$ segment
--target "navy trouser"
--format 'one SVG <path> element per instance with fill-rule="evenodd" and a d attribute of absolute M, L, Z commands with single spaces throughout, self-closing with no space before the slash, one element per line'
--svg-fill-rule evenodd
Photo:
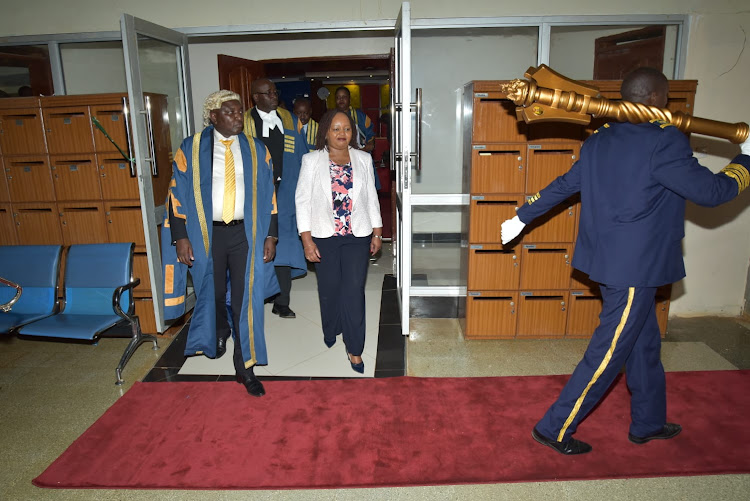
<path fill-rule="evenodd" d="M 321 262 L 315 263 L 324 339 L 329 346 L 334 343 L 338 334 L 342 333 L 344 342 L 348 352 L 355 356 L 361 356 L 364 348 L 366 327 L 365 316 L 365 285 L 369 260 L 369 252 L 371 237 L 356 237 L 352 235 L 313 239 L 321 255 Z"/>
<path fill-rule="evenodd" d="M 655 288 L 615 287 L 600 285 L 603 301 L 603 307 L 599 325 L 594 332 L 583 358 L 579 363 L 557 399 L 535 427 L 545 437 L 562 442 L 567 441 L 576 430 L 579 423 L 598 402 L 609 388 L 622 367 L 626 367 L 627 384 L 631 392 L 631 418 L 630 433 L 637 436 L 646 436 L 661 431 L 666 421 L 666 392 L 664 371 L 660 357 L 661 340 L 655 310 Z"/>
<path fill-rule="evenodd" d="M 290 294 L 292 282 L 291 271 L 291 267 L 287 266 L 275 266 L 274 268 L 280 288 L 280 292 L 274 299 L 274 305 L 279 306 L 289 306 L 290 302 Z"/>

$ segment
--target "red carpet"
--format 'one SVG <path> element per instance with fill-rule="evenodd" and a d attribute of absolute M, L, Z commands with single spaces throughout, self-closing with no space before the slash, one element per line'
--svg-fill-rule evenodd
<path fill-rule="evenodd" d="M 592 454 L 567 458 L 531 440 L 532 427 L 561 389 L 568 376 L 476 378 L 409 378 L 266 382 L 267 395 L 260 399 L 249 397 L 237 383 L 137 383 L 32 483 L 41 487 L 76 488 L 251 489 L 367 487 L 564 480 L 718 474 L 750 472 L 750 430 L 746 424 L 750 409 L 750 371 L 668 372 L 669 420 L 683 424 L 684 432 L 674 439 L 637 446 L 627 441 L 629 410 L 627 389 L 622 378 L 602 404 L 580 426 L 576 436 L 594 445 Z"/>

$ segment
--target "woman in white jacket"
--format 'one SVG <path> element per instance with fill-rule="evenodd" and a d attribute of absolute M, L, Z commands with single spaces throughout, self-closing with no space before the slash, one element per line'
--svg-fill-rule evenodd
<path fill-rule="evenodd" d="M 364 363 L 361 357 L 365 339 L 365 284 L 370 255 L 376 254 L 382 246 L 382 223 L 373 172 L 372 157 L 367 153 L 356 148 L 352 132 L 356 130 L 350 117 L 343 112 L 332 110 L 324 113 L 319 125 L 315 151 L 304 155 L 295 196 L 298 231 L 301 237 L 306 259 L 315 263 L 325 345 L 334 346 L 338 334 L 342 334 L 352 369 L 360 373 L 364 373 Z"/>

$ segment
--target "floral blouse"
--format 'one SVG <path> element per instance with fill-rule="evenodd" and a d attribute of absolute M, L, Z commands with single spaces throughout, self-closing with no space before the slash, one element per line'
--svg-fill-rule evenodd
<path fill-rule="evenodd" d="M 352 234 L 351 227 L 351 221 L 352 201 L 348 193 L 352 188 L 352 171 L 351 162 L 344 165 L 339 165 L 330 160 L 329 168 L 330 172 L 333 206 L 334 224 L 335 228 L 334 232 L 334 236 L 342 236 Z"/>

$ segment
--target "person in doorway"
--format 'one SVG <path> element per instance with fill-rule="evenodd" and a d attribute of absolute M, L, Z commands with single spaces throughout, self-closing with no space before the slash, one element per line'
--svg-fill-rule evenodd
<path fill-rule="evenodd" d="M 296 116 L 279 107 L 279 94 L 274 83 L 267 79 L 253 80 L 251 88 L 252 98 L 256 106 L 245 112 L 245 134 L 262 141 L 269 150 L 272 160 L 278 207 L 279 240 L 274 264 L 281 292 L 274 300 L 272 312 L 282 318 L 291 319 L 297 316 L 290 306 L 290 296 L 293 278 L 304 275 L 307 270 L 302 247 L 297 230 L 294 198 L 302 157 L 308 151 L 304 136 L 301 133 L 301 125 Z"/>
<path fill-rule="evenodd" d="M 603 301 L 600 321 L 583 356 L 558 398 L 532 430 L 532 438 L 566 456 L 592 451 L 591 445 L 572 437 L 579 423 L 604 395 L 624 364 L 631 397 L 631 422 L 628 437 L 634 444 L 644 444 L 655 439 L 672 439 L 682 431 L 680 424 L 667 422 L 665 373 L 660 359 L 661 338 L 655 311 L 655 292 L 658 287 L 682 279 L 685 275 L 681 246 L 686 199 L 703 206 L 713 206 L 732 200 L 750 184 L 750 140 L 741 145 L 742 153 L 716 175 L 693 158 L 688 138 L 669 123 L 654 120 L 644 123 L 609 123 L 600 128 L 583 144 L 579 161 L 519 208 L 516 217 L 501 224 L 501 241 L 505 244 L 516 238 L 527 224 L 573 194 L 581 193 L 580 227 L 572 265 L 600 284 Z M 666 106 L 669 86 L 666 78 L 658 69 L 638 68 L 622 81 L 621 93 L 624 100 L 662 108 Z"/>
<path fill-rule="evenodd" d="M 349 115 L 337 110 L 330 110 L 322 116 L 316 144 L 317 150 L 304 156 L 296 193 L 297 221 L 307 260 L 314 263 L 317 275 L 324 343 L 329 347 L 334 346 L 338 334 L 342 335 L 352 369 L 360 373 L 364 372 L 363 352 L 365 339 L 365 285 L 369 256 L 377 253 L 382 245 L 382 223 L 370 155 L 357 149 L 354 140 L 355 126 Z"/>
<path fill-rule="evenodd" d="M 310 100 L 305 97 L 299 97 L 294 102 L 293 112 L 298 118 L 302 126 L 301 134 L 305 137 L 308 148 L 311 151 L 315 149 L 315 145 L 318 128 L 318 124 L 315 120 L 311 119 L 312 109 Z"/>
<path fill-rule="evenodd" d="M 231 276 L 231 307 L 235 338 L 233 359 L 237 382 L 242 383 L 249 394 L 258 397 L 265 395 L 265 389 L 254 373 L 253 366 L 268 364 L 264 332 L 264 299 L 279 291 L 273 265 L 278 231 L 273 180 L 270 157 L 263 143 L 243 135 L 243 110 L 239 95 L 225 89 L 208 96 L 204 104 L 204 129 L 196 135 L 186 138 L 175 155 L 162 233 L 162 258 L 165 268 L 165 314 L 167 318 L 177 318 L 185 312 L 186 276 L 189 267 L 195 292 L 196 302 L 189 328 L 185 355 L 203 355 L 216 359 L 224 354 L 231 329 L 226 309 L 227 273 Z"/>
<path fill-rule="evenodd" d="M 371 154 L 375 147 L 375 138 L 374 125 L 369 117 L 360 109 L 354 108 L 350 105 L 351 97 L 350 91 L 346 86 L 341 86 L 336 89 L 335 96 L 336 109 L 349 115 L 352 119 L 355 125 L 355 137 L 356 147 L 361 150 Z M 381 190 L 381 185 L 380 180 L 376 170 L 374 172 L 375 184 L 376 190 Z"/>

